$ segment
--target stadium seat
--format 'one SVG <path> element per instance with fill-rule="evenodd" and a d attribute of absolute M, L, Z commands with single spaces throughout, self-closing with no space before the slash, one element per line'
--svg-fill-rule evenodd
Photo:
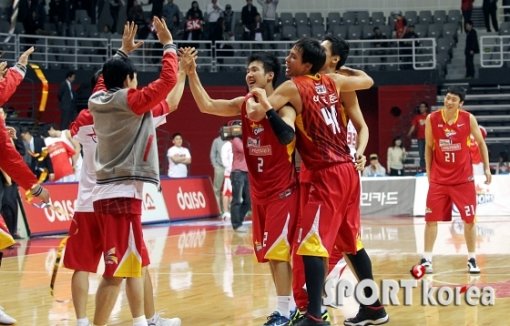
<path fill-rule="evenodd" d="M 368 11 L 358 11 L 357 14 L 357 24 L 362 25 L 370 24 L 371 22 L 370 18 L 369 13 Z"/>
<path fill-rule="evenodd" d="M 348 34 L 348 39 L 353 40 L 358 40 L 362 38 L 362 34 L 361 26 L 359 25 L 349 25 L 348 27 L 348 31 L 347 36 Z"/>
<path fill-rule="evenodd" d="M 282 12 L 280 15 L 280 21 L 281 25 L 285 26 L 286 25 L 294 25 L 294 19 L 292 13 L 286 12 Z"/>
<path fill-rule="evenodd" d="M 419 23 L 422 24 L 429 24 L 433 23 L 433 18 L 432 14 L 430 10 L 424 10 L 419 12 Z"/>
<path fill-rule="evenodd" d="M 313 25 L 324 24 L 324 18 L 320 12 L 311 12 L 309 16 L 310 23 L 313 27 Z"/>
<path fill-rule="evenodd" d="M 428 26 L 428 31 L 427 33 L 428 37 L 438 38 L 442 36 L 443 26 L 443 24 L 437 23 L 433 23 Z"/>
<path fill-rule="evenodd" d="M 363 25 L 362 28 L 362 35 L 363 39 L 368 39 L 372 38 L 373 34 L 373 30 L 374 26 L 368 25 Z"/>
<path fill-rule="evenodd" d="M 311 32 L 314 38 L 322 39 L 325 35 L 325 30 L 323 25 L 321 24 L 313 24 L 311 27 Z"/>
<path fill-rule="evenodd" d="M 311 37 L 312 35 L 310 27 L 307 25 L 298 25 L 296 29 L 297 36 L 298 38 L 307 37 Z"/>
<path fill-rule="evenodd" d="M 374 25 L 379 25 L 386 24 L 386 19 L 384 15 L 384 13 L 379 11 L 380 12 L 373 12 L 371 18 L 373 26 Z"/>
<path fill-rule="evenodd" d="M 294 18 L 296 26 L 299 25 L 308 25 L 308 17 L 306 13 L 302 12 L 297 12 L 294 16 Z"/>
<path fill-rule="evenodd" d="M 416 34 L 417 34 L 419 38 L 422 38 L 427 37 L 427 33 L 428 27 L 426 24 L 417 24 L 416 26 L 415 24 L 415 29 L 414 29 Z"/>
<path fill-rule="evenodd" d="M 281 40 L 295 40 L 296 38 L 296 27 L 295 27 L 291 25 L 283 25 L 281 29 Z"/>
<path fill-rule="evenodd" d="M 419 21 L 417 13 L 415 10 L 409 10 L 404 13 L 404 16 L 406 20 L 408 25 L 414 25 L 418 24 Z"/>
<path fill-rule="evenodd" d="M 436 10 L 434 13 L 434 21 L 435 23 L 439 23 L 443 24 L 447 22 L 446 10 Z"/>
<path fill-rule="evenodd" d="M 443 36 L 448 36 L 454 38 L 456 41 L 458 36 L 458 31 L 459 25 L 456 23 L 447 23 L 443 25 Z"/>
<path fill-rule="evenodd" d="M 342 20 L 339 13 L 337 12 L 329 12 L 327 18 L 328 30 L 330 27 L 331 26 L 338 25 L 342 23 Z"/>
<path fill-rule="evenodd" d="M 356 24 L 356 12 L 350 11 L 346 11 L 342 16 L 343 23 L 347 25 L 351 25 Z"/>
<path fill-rule="evenodd" d="M 460 25 L 461 25 L 462 19 L 462 15 L 460 10 L 459 10 L 451 9 L 453 10 L 449 10 L 447 16 L 447 21 L 450 23 L 456 23 Z"/>

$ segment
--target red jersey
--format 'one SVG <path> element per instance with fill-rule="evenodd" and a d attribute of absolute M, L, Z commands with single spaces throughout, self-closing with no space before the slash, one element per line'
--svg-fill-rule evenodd
<path fill-rule="evenodd" d="M 352 163 L 352 158 L 347 141 L 347 131 L 346 124 L 342 122 L 342 106 L 334 82 L 330 78 L 325 75 L 320 75 L 319 77 L 305 76 L 294 77 L 292 80 L 297 87 L 301 98 L 303 107 L 301 112 L 296 118 L 296 129 L 297 147 L 304 163 L 307 169 L 316 170 L 324 168 L 340 163 Z"/>
<path fill-rule="evenodd" d="M 69 145 L 62 141 L 57 141 L 48 146 L 48 151 L 54 170 L 55 177 L 53 181 L 57 181 L 62 178 L 69 175 L 73 174 L 74 172 L 71 162 L 72 157 L 75 153 L 74 149 L 69 146 Z"/>
<path fill-rule="evenodd" d="M 482 163 L 482 159 L 478 144 L 476 142 L 473 136 L 470 136 L 470 152 L 472 164 L 477 164 Z"/>
<path fill-rule="evenodd" d="M 295 141 L 287 145 L 282 145 L 273 131 L 268 120 L 265 118 L 258 122 L 249 120 L 246 113 L 246 101 L 242 107 L 242 135 L 244 151 L 249 174 L 250 191 L 253 201 L 270 201 L 276 198 L 284 198 L 291 194 L 288 191 L 293 189 L 296 185 L 296 174 L 293 159 L 293 154 L 295 147 Z"/>
<path fill-rule="evenodd" d="M 428 113 L 423 113 L 425 114 L 420 114 L 415 116 L 413 119 L 412 124 L 415 128 L 416 136 L 417 139 L 425 139 L 425 124 Z"/>
<path fill-rule="evenodd" d="M 473 180 L 473 171 L 470 152 L 470 114 L 463 110 L 459 110 L 454 123 L 450 125 L 445 122 L 442 109 L 431 114 L 430 119 L 434 142 L 430 175 L 430 181 L 436 183 L 446 185 L 452 185 L 465 183 Z"/>

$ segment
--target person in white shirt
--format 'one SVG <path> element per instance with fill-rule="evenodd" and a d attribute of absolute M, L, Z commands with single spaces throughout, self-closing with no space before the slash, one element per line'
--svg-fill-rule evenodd
<path fill-rule="evenodd" d="M 231 216 L 230 211 L 230 205 L 232 198 L 232 184 L 230 178 L 232 167 L 233 158 L 232 143 L 229 141 L 225 141 L 221 149 L 221 158 L 223 166 L 225 167 L 224 172 L 224 182 L 222 194 L 222 197 L 224 212 L 222 215 L 222 219 L 230 219 Z"/>
<path fill-rule="evenodd" d="M 182 178 L 187 177 L 188 173 L 188 166 L 191 162 L 191 155 L 188 149 L 182 146 L 183 141 L 181 133 L 175 133 L 172 137 L 173 146 L 168 149 L 167 155 L 169 162 L 168 176 L 172 178 Z"/>
<path fill-rule="evenodd" d="M 394 176 L 404 176 L 404 162 L 406 157 L 406 153 L 405 148 L 400 137 L 394 138 L 392 146 L 389 147 L 387 153 L 387 167 L 389 171 L 389 175 Z"/>
<path fill-rule="evenodd" d="M 370 163 L 363 171 L 363 176 L 366 177 L 381 177 L 386 176 L 386 169 L 379 163 L 378 159 L 378 155 L 374 153 L 371 153 L 369 157 Z"/>

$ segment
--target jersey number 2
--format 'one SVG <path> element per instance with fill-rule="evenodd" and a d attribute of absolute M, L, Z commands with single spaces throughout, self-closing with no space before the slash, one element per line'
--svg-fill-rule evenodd
<path fill-rule="evenodd" d="M 262 173 L 263 171 L 263 164 L 264 162 L 262 157 L 258 157 L 257 159 L 258 161 L 257 168 L 257 172 Z"/>

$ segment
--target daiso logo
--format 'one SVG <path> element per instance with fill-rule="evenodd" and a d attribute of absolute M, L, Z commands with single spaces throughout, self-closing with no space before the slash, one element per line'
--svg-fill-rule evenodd
<path fill-rule="evenodd" d="M 192 210 L 198 209 L 202 209 L 206 207 L 206 201 L 204 196 L 201 191 L 193 192 L 184 192 L 180 186 L 177 195 L 177 200 L 179 207 L 183 210 L 189 209 Z"/>
<path fill-rule="evenodd" d="M 55 222 L 55 220 L 62 221 L 67 221 L 72 219 L 74 212 L 74 208 L 75 202 L 71 200 L 64 200 L 58 201 L 51 201 L 51 206 L 44 208 L 45 216 L 49 222 Z"/>

